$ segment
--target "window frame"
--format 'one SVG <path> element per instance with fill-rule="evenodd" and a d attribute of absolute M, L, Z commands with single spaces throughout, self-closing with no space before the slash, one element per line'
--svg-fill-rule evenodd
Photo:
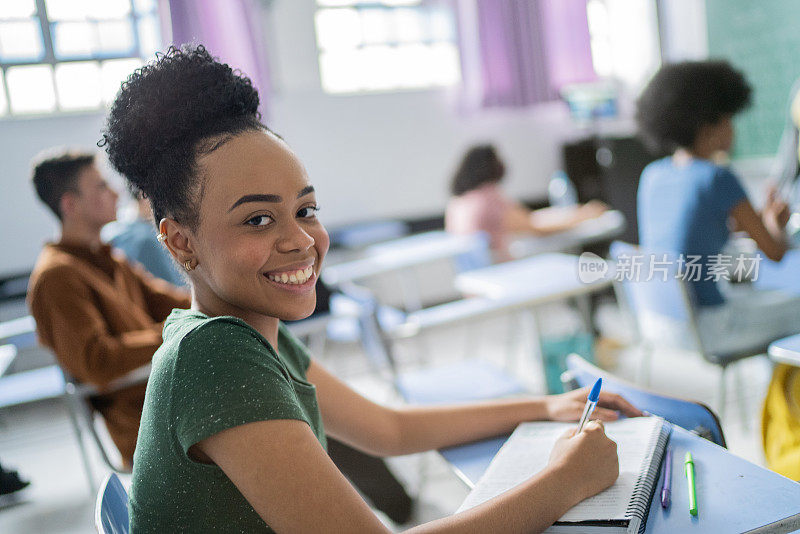
<path fill-rule="evenodd" d="M 158 7 L 154 11 L 142 14 L 136 11 L 134 0 L 127 0 L 131 8 L 129 15 L 133 28 L 133 40 L 132 53 L 125 54 L 113 53 L 93 53 L 85 56 L 62 59 L 56 58 L 51 28 L 53 23 L 49 18 L 46 7 L 46 0 L 33 0 L 37 11 L 30 18 L 38 18 L 44 50 L 43 56 L 37 60 L 26 60 L 11 62 L 0 60 L 0 70 L 3 82 L 2 87 L 7 108 L 4 114 L 0 115 L 0 121 L 12 119 L 22 119 L 63 115 L 92 114 L 103 111 L 106 107 L 103 100 L 97 108 L 66 110 L 61 108 L 55 84 L 56 65 L 83 62 L 98 62 L 123 59 L 138 59 L 145 60 L 139 36 L 139 28 L 140 20 L 147 16 L 154 14 L 158 17 Z M 12 108 L 7 74 L 8 68 L 36 65 L 46 65 L 51 67 L 53 72 L 52 79 L 56 93 L 56 108 L 51 111 L 41 111 L 26 113 L 15 113 Z M 93 22 L 102 19 L 87 18 L 88 21 Z"/>
<path fill-rule="evenodd" d="M 376 47 L 388 47 L 397 48 L 410 45 L 432 46 L 439 44 L 451 45 L 455 48 L 456 54 L 457 79 L 451 83 L 439 83 L 428 81 L 425 85 L 413 86 L 396 85 L 386 88 L 364 88 L 330 91 L 326 89 L 322 71 L 322 57 L 326 54 L 336 50 L 321 46 L 316 21 L 317 15 L 323 10 L 352 9 L 358 12 L 379 9 L 388 12 L 394 12 L 398 10 L 413 10 L 421 13 L 427 18 L 430 14 L 428 10 L 432 7 L 430 3 L 422 0 L 416 3 L 405 4 L 399 3 L 395 5 L 384 3 L 379 0 L 356 0 L 353 4 L 341 5 L 326 5 L 314 0 L 314 32 L 317 66 L 320 90 L 327 96 L 336 97 L 368 96 L 373 95 L 435 91 L 446 91 L 457 85 L 463 80 L 463 76 L 459 45 L 459 31 L 456 13 L 451 7 L 443 4 L 442 8 L 447 10 L 452 28 L 452 40 L 438 40 L 430 36 L 417 40 L 406 42 L 396 38 L 374 43 L 366 43 L 362 42 L 346 50 L 351 51 L 360 51 Z"/>

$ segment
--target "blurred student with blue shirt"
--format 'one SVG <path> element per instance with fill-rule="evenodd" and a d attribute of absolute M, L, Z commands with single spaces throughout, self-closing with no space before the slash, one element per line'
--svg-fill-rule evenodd
<path fill-rule="evenodd" d="M 152 222 L 152 213 L 148 199 L 138 197 L 135 203 L 136 212 L 110 223 L 103 228 L 103 239 L 122 251 L 128 259 L 141 263 L 146 270 L 158 278 L 165 280 L 176 286 L 186 286 L 186 281 L 176 267 L 175 263 L 160 243 L 156 239 L 157 232 Z"/>
<path fill-rule="evenodd" d="M 700 259 L 700 275 L 688 281 L 696 312 L 699 332 L 704 344 L 717 352 L 763 346 L 776 339 L 800 331 L 800 297 L 778 290 L 756 290 L 749 284 L 729 284 L 715 275 L 714 262 L 719 259 L 732 230 L 747 232 L 765 256 L 779 262 L 788 248 L 785 226 L 789 217 L 788 205 L 771 188 L 761 213 L 755 210 L 737 176 L 722 162 L 732 146 L 734 135 L 732 117 L 749 105 L 751 89 L 742 74 L 723 61 L 699 61 L 666 65 L 659 70 L 642 93 L 638 103 L 637 118 L 641 131 L 647 138 L 673 154 L 647 165 L 642 174 L 638 194 L 639 233 L 643 251 L 654 253 L 667 253 L 677 257 Z M 800 461 L 795 471 L 800 477 Z"/>

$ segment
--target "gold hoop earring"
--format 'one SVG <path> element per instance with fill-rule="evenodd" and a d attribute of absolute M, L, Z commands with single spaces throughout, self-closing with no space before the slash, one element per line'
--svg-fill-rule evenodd
<path fill-rule="evenodd" d="M 192 265 L 192 260 L 186 260 L 183 264 L 185 270 L 188 272 L 192 271 L 192 270 L 196 267 Z"/>
<path fill-rule="evenodd" d="M 167 238 L 166 234 L 159 232 L 156 237 L 157 239 L 160 243 L 164 243 L 165 242 Z"/>

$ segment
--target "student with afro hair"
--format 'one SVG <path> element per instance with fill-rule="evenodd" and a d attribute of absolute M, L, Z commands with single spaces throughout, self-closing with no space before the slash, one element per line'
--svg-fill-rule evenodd
<path fill-rule="evenodd" d="M 302 163 L 287 143 L 262 124 L 257 108 L 260 97 L 249 81 L 200 47 L 173 48 L 127 78 L 112 107 L 103 140 L 112 164 L 150 201 L 163 243 L 188 275 L 192 293 L 191 310 L 175 310 L 164 325 L 164 342 L 154 357 L 135 456 L 130 501 L 131 531 L 136 532 L 389 532 L 327 456 L 325 433 L 377 456 L 407 454 L 444 447 L 509 432 L 521 421 L 538 419 L 577 420 L 587 397 L 586 389 L 555 396 L 452 406 L 387 408 L 368 401 L 321 367 L 281 323 L 309 316 L 315 305 L 315 287 L 330 240 L 318 217 L 316 194 Z M 616 448 L 599 422 L 592 422 L 578 435 L 563 435 L 556 444 L 547 467 L 522 485 L 475 509 L 425 525 L 426 532 L 531 532 L 543 530 L 573 505 L 611 485 L 618 475 Z M 617 395 L 605 394 L 596 413 L 599 419 L 614 420 L 617 410 L 629 416 L 641 413 Z"/>
<path fill-rule="evenodd" d="M 779 290 L 756 290 L 749 284 L 728 284 L 713 273 L 715 258 L 720 258 L 732 228 L 746 232 L 769 259 L 780 262 L 789 245 L 784 229 L 790 215 L 787 205 L 770 189 L 764 206 L 760 213 L 753 207 L 736 175 L 722 162 L 732 145 L 734 136 L 733 117 L 749 104 L 751 89 L 743 75 L 725 61 L 697 61 L 665 65 L 656 73 L 638 99 L 637 120 L 644 136 L 672 155 L 651 163 L 643 170 L 638 193 L 639 239 L 645 252 L 668 253 L 701 264 L 699 273 L 687 277 L 696 311 L 700 336 L 706 347 L 720 353 L 757 349 L 778 338 L 800 331 L 800 298 Z M 791 438 L 795 466 L 788 472 L 783 461 L 774 461 L 786 451 L 772 453 L 766 439 L 769 416 L 765 411 L 765 441 L 769 463 L 785 474 L 800 478 L 800 434 Z M 736 257 L 727 263 L 735 265 Z"/>

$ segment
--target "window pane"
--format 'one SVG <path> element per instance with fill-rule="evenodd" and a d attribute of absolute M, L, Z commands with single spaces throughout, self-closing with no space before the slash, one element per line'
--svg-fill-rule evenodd
<path fill-rule="evenodd" d="M 361 25 L 357 9 L 324 9 L 316 13 L 316 22 L 318 45 L 323 50 L 350 48 L 358 46 L 361 42 Z"/>
<path fill-rule="evenodd" d="M 55 80 L 59 106 L 63 110 L 95 109 L 101 105 L 100 85 L 100 70 L 98 62 L 75 62 L 59 64 L 55 66 Z"/>
<path fill-rule="evenodd" d="M 417 88 L 431 85 L 432 72 L 432 66 L 429 60 L 429 47 L 422 45 L 407 45 L 397 48 L 396 62 L 395 67 L 399 81 L 399 86 L 409 88 Z"/>
<path fill-rule="evenodd" d="M 45 0 L 45 8 L 50 21 L 69 20 L 84 20 L 90 17 L 92 8 L 90 0 Z"/>
<path fill-rule="evenodd" d="M 352 92 L 361 89 L 361 67 L 360 56 L 357 50 L 345 51 L 327 52 L 320 54 L 320 72 L 323 89 L 327 92 L 332 93 Z"/>
<path fill-rule="evenodd" d="M 134 9 L 137 14 L 146 14 L 153 13 L 157 10 L 156 0 L 134 0 Z"/>
<path fill-rule="evenodd" d="M 0 4 L 0 19 L 11 18 L 27 18 L 34 14 L 36 10 L 34 0 L 3 0 Z"/>
<path fill-rule="evenodd" d="M 371 90 L 384 90 L 394 88 L 399 85 L 398 72 L 396 68 L 397 58 L 397 48 L 388 46 L 373 46 L 361 49 L 361 67 L 363 75 L 362 89 Z"/>
<path fill-rule="evenodd" d="M 4 115 L 8 113 L 8 104 L 6 100 L 6 96 L 5 91 L 2 71 L 0 71 L 0 116 Z"/>
<path fill-rule="evenodd" d="M 144 57 L 148 57 L 152 56 L 161 49 L 160 28 L 158 18 L 154 15 L 149 15 L 138 20 L 139 44 L 141 53 Z"/>
<path fill-rule="evenodd" d="M 119 19 L 125 17 L 130 14 L 131 9 L 130 0 L 89 0 L 88 4 L 90 17 L 96 19 Z"/>
<path fill-rule="evenodd" d="M 98 48 L 97 52 L 101 54 L 110 54 L 129 55 L 134 53 L 134 39 L 131 19 L 120 20 L 98 22 L 96 27 L 98 39 Z"/>
<path fill-rule="evenodd" d="M 381 3 L 386 5 L 393 6 L 402 6 L 419 5 L 421 2 L 421 0 L 381 0 Z"/>
<path fill-rule="evenodd" d="M 385 9 L 366 9 L 361 11 L 361 19 L 363 39 L 365 44 L 384 44 L 393 40 L 393 31 L 390 11 Z"/>
<path fill-rule="evenodd" d="M 452 43 L 440 43 L 430 46 L 429 59 L 431 63 L 431 77 L 430 82 L 435 85 L 446 86 L 453 85 L 459 82 L 461 78 L 460 61 L 457 46 Z"/>
<path fill-rule="evenodd" d="M 52 112 L 56 106 L 56 100 L 53 82 L 53 74 L 51 65 L 34 65 L 30 66 L 9 67 L 6 72 L 6 78 L 10 99 L 10 108 L 13 113 L 18 114 L 44 112 Z"/>
<path fill-rule="evenodd" d="M 434 41 L 446 41 L 455 42 L 456 38 L 456 34 L 452 12 L 442 9 L 432 9 L 429 13 L 429 24 L 430 38 Z"/>
<path fill-rule="evenodd" d="M 101 69 L 101 92 L 104 103 L 111 103 L 114 99 L 119 89 L 122 82 L 136 69 L 142 66 L 142 61 L 137 58 L 129 58 L 125 59 L 110 60 L 102 62 Z"/>
<path fill-rule="evenodd" d="M 361 2 L 358 0 L 316 0 L 319 6 L 330 7 L 351 6 L 356 5 Z"/>
<path fill-rule="evenodd" d="M 422 15 L 419 11 L 412 9 L 398 9 L 394 11 L 395 28 L 397 41 L 409 43 L 418 42 L 427 38 L 424 29 L 425 21 Z"/>
<path fill-rule="evenodd" d="M 95 34 L 93 30 L 92 23 L 86 22 L 59 22 L 51 25 L 54 42 L 54 51 L 57 58 L 89 57 L 95 52 L 97 46 Z"/>
<path fill-rule="evenodd" d="M 44 50 L 40 25 L 37 19 L 31 19 L 27 21 L 4 22 L 0 23 L 0 61 L 8 62 L 21 61 L 35 61 L 43 58 Z"/>

